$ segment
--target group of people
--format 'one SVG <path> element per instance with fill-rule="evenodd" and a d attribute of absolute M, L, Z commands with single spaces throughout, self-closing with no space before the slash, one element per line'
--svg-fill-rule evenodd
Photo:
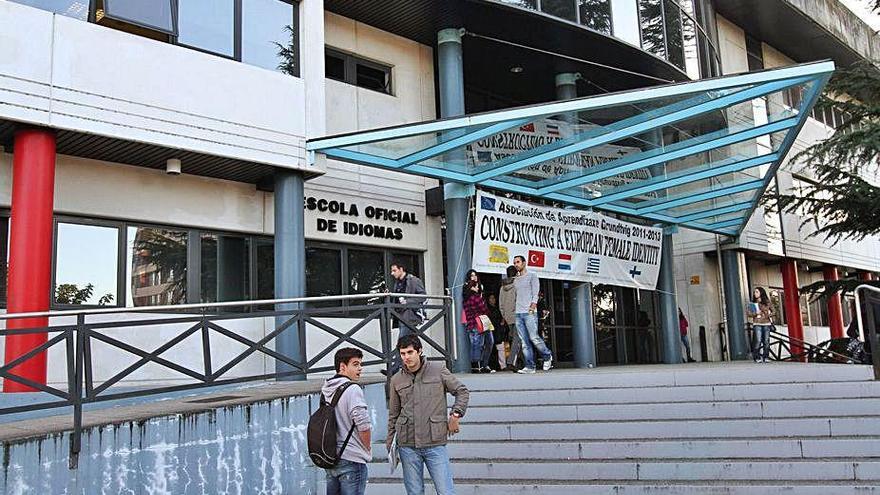
<path fill-rule="evenodd" d="M 424 467 L 428 470 L 438 495 L 454 495 L 454 486 L 449 457 L 446 448 L 447 438 L 459 432 L 461 419 L 467 411 L 469 391 L 441 362 L 429 361 L 423 356 L 421 340 L 416 335 L 406 334 L 398 340 L 395 353 L 403 365 L 390 379 L 386 447 L 390 453 L 394 444 L 402 468 L 405 490 L 408 495 L 424 495 Z M 337 351 L 334 358 L 336 374 L 323 384 L 322 394 L 327 403 L 335 403 L 335 416 L 337 428 L 336 443 L 339 453 L 336 465 L 326 469 L 326 495 L 361 495 L 365 493 L 368 475 L 367 464 L 372 460 L 370 415 L 363 391 L 359 386 L 345 386 L 360 379 L 363 365 L 363 352 L 355 348 L 344 348 Z M 446 393 L 456 397 L 452 408 L 447 408 Z"/>
<path fill-rule="evenodd" d="M 489 366 L 492 353 L 497 351 L 498 365 L 501 370 L 509 369 L 522 374 L 532 374 L 536 372 L 535 352 L 542 358 L 542 370 L 550 371 L 553 360 L 552 353 L 539 333 L 539 322 L 538 305 L 540 294 L 539 279 L 535 273 L 528 271 L 524 256 L 514 256 L 514 265 L 508 266 L 498 295 L 485 293 L 478 274 L 475 270 L 468 271 L 462 291 L 463 321 L 470 340 L 470 360 L 473 373 L 492 373 L 496 371 Z M 510 344 L 510 354 L 506 355 L 506 344 Z M 524 359 L 519 361 L 520 352 Z"/>

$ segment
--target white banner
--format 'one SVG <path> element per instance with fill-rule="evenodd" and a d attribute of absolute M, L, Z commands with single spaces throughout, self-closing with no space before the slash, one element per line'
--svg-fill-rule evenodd
<path fill-rule="evenodd" d="M 559 279 L 607 284 L 652 290 L 656 288 L 662 248 L 662 229 L 638 225 L 616 219 L 597 213 L 548 207 L 504 198 L 478 191 L 473 253 L 474 269 L 480 272 L 503 273 L 517 255 L 526 258 L 528 270 L 534 271 L 541 278 Z"/>

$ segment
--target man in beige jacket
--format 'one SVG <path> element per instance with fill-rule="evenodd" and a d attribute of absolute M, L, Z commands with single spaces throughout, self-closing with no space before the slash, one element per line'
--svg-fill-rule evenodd
<path fill-rule="evenodd" d="M 407 335 L 399 339 L 397 348 L 404 365 L 391 379 L 390 389 L 388 434 L 385 445 L 389 448 L 396 433 L 399 456 L 403 470 L 403 480 L 408 495 L 424 495 L 424 468 L 426 465 L 438 495 L 454 495 L 455 491 L 448 453 L 446 449 L 447 437 L 459 432 L 459 420 L 466 412 L 469 396 L 469 390 L 439 362 L 427 360 L 422 354 L 422 343 L 416 335 Z M 457 399 L 447 415 L 446 393 L 453 395 Z"/>

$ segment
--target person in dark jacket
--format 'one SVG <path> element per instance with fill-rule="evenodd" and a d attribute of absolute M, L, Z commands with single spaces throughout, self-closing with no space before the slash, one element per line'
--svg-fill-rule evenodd
<path fill-rule="evenodd" d="M 493 336 L 498 359 L 498 365 L 500 370 L 504 370 L 506 367 L 505 342 L 509 342 L 509 331 L 499 308 L 497 298 L 494 294 L 489 294 L 487 299 L 488 315 L 492 323 L 495 330 Z M 489 353 L 491 357 L 492 350 L 490 347 Z"/>
<path fill-rule="evenodd" d="M 515 266 L 509 265 L 506 271 L 507 278 L 502 279 L 502 285 L 499 291 L 499 308 L 501 312 L 504 325 L 507 330 L 510 341 L 510 352 L 507 358 L 507 367 L 512 371 L 516 371 L 518 366 L 522 361 L 520 356 L 522 349 L 522 345 L 516 325 L 516 288 L 514 281 L 518 273 Z"/>
<path fill-rule="evenodd" d="M 391 274 L 394 281 L 393 293 L 411 295 L 414 297 L 400 297 L 398 303 L 410 305 L 400 312 L 399 325 L 399 337 L 415 333 L 415 331 L 424 320 L 424 310 L 418 306 L 424 303 L 425 299 L 414 296 L 426 294 L 424 283 L 416 276 L 408 272 L 408 268 L 402 261 L 396 261 L 391 264 Z M 399 355 L 393 353 L 390 371 L 391 376 L 401 368 Z"/>
<path fill-rule="evenodd" d="M 465 318 L 465 327 L 471 343 L 470 350 L 472 373 L 488 373 L 495 372 L 487 365 L 491 350 L 494 346 L 494 340 L 491 330 L 480 331 L 478 319 L 482 316 L 488 316 L 489 311 L 483 295 L 483 288 L 476 270 L 469 270 L 466 275 L 466 281 L 462 295 Z"/>

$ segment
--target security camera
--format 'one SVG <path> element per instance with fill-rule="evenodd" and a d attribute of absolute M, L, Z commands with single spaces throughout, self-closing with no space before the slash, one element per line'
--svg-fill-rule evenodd
<path fill-rule="evenodd" d="M 181 159 L 171 158 L 166 161 L 166 173 L 170 175 L 179 175 L 181 172 Z"/>

